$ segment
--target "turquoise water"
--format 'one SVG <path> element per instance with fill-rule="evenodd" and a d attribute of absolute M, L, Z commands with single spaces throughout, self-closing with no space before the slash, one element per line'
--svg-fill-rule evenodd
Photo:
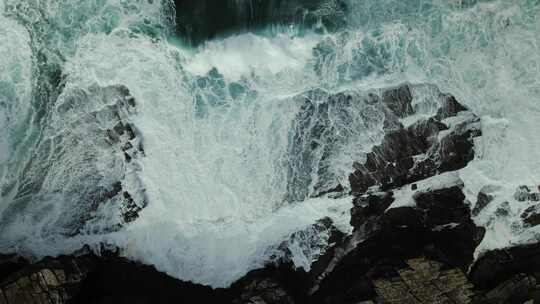
<path fill-rule="evenodd" d="M 476 219 L 489 233 L 478 251 L 536 239 L 536 230 L 523 228 L 517 219 L 524 206 L 511 204 L 510 217 L 502 220 L 493 215 L 497 205 L 509 200 L 517 184 L 538 184 L 540 168 L 538 156 L 540 118 L 540 1 L 443 1 L 431 0 L 399 1 L 347 1 L 345 6 L 326 0 L 320 10 L 320 22 L 304 22 L 269 12 L 256 27 L 246 26 L 241 14 L 239 24 L 193 46 L 189 37 L 179 35 L 183 20 L 169 1 L 79 0 L 0 0 L 0 249 L 37 257 L 66 253 L 88 244 L 97 248 L 101 243 L 121 247 L 124 255 L 151 264 L 178 278 L 224 287 L 253 268 L 260 267 L 273 253 L 271 249 L 294 232 L 325 216 L 331 216 L 346 232 L 350 199 L 312 198 L 318 191 L 340 184 L 347 188 L 353 160 L 361 160 L 383 136 L 379 111 L 361 103 L 348 107 L 348 119 L 343 118 L 339 105 L 329 115 L 336 134 L 324 134 L 319 148 L 291 147 L 302 96 L 309 92 L 320 103 L 330 93 L 348 90 L 360 95 L 405 82 L 435 84 L 440 90 L 453 94 L 482 118 L 484 135 L 477 141 L 476 159 L 460 173 L 472 204 L 479 189 L 487 183 L 502 186 L 496 202 Z M 110 110 L 123 95 L 119 85 L 126 87 L 137 104 L 121 118 L 136 127 L 145 155 L 127 164 L 122 152 L 106 142 L 105 130 L 114 126 Z M 145 206 L 138 219 L 127 224 L 122 220 L 119 200 L 103 198 L 117 181 Z M 318 245 L 295 250 L 297 266 L 307 267 L 320 250 Z M 430 90 L 419 89 L 414 92 L 417 104 L 430 96 Z M 324 18 L 336 15 L 345 21 L 329 25 Z"/>

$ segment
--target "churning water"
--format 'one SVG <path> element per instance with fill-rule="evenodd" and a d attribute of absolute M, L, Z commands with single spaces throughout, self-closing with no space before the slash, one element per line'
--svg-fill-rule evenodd
<path fill-rule="evenodd" d="M 262 266 L 289 235 L 328 215 L 340 229 L 347 231 L 351 199 L 346 196 L 336 199 L 316 194 L 339 184 L 347 188 L 353 161 L 360 159 L 383 138 L 381 113 L 361 102 L 348 108 L 345 119 L 339 106 L 327 112 L 329 122 L 337 132 L 316 135 L 325 138 L 317 148 L 294 139 L 304 129 L 318 126 L 297 123 L 304 96 L 322 103 L 328 93 L 350 90 L 360 95 L 403 83 L 431 83 L 451 94 L 483 118 L 483 136 L 478 139 L 476 158 L 461 174 L 472 202 L 482 185 L 501 185 L 499 203 L 504 203 L 518 184 L 540 183 L 540 0 L 475 1 L 471 0 L 348 0 L 343 7 L 326 0 L 321 17 L 328 18 L 335 9 L 345 21 L 328 31 L 320 21 L 307 28 L 296 23 L 259 25 L 257 30 L 234 28 L 238 32 L 190 46 L 185 38 L 174 33 L 183 20 L 175 17 L 174 3 L 164 0 L 0 0 L 0 251 L 21 253 L 34 258 L 71 252 L 87 244 L 96 249 L 103 244 L 121 248 L 123 255 L 148 263 L 173 276 L 218 287 L 228 285 L 251 269 Z M 511 220 L 499 221 L 492 212 L 475 219 L 489 230 L 481 249 L 499 247 L 537 237 L 535 231 L 518 227 Z M 128 159 L 107 133 L 119 123 L 132 126 L 138 151 Z M 296 265 L 307 267 L 325 245 L 309 243 L 291 247 Z M 123 219 L 125 197 L 110 195 L 119 185 L 141 209 L 135 221 Z M 429 89 L 414 92 L 417 102 L 429 95 Z M 517 216 L 524 207 L 511 204 L 510 212 Z M 325 241 L 324 233 L 315 240 Z"/>

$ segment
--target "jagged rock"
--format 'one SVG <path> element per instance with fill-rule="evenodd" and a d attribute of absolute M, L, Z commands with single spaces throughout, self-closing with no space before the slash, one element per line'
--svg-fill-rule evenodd
<path fill-rule="evenodd" d="M 474 158 L 473 138 L 480 135 L 479 118 L 470 112 L 455 100 L 452 96 L 440 94 L 440 107 L 436 115 L 427 119 L 420 120 L 406 128 L 402 125 L 387 131 L 380 145 L 373 147 L 372 151 L 368 154 L 364 163 L 354 163 L 354 171 L 349 177 L 352 193 L 364 193 L 369 187 L 377 185 L 384 189 L 389 189 L 418 181 L 433 175 L 455 170 L 465 167 L 468 162 Z M 385 103 L 396 116 L 403 117 L 414 114 L 410 106 L 411 98 L 409 85 L 405 85 L 391 91 L 387 94 Z"/>
<path fill-rule="evenodd" d="M 510 207 L 509 202 L 504 202 L 499 206 L 498 206 L 495 212 L 495 215 L 499 217 L 505 217 L 509 215 L 510 213 Z"/>
<path fill-rule="evenodd" d="M 540 225 L 540 205 L 536 205 L 529 207 L 523 211 L 525 212 L 521 213 L 521 217 L 526 225 L 532 227 Z"/>
<path fill-rule="evenodd" d="M 282 242 L 277 248 L 271 248 L 270 251 L 274 251 L 271 261 L 278 264 L 289 263 L 294 263 L 296 267 L 302 267 L 314 274 L 318 272 L 314 267 L 323 262 L 324 258 L 328 253 L 327 251 L 332 249 L 334 245 L 342 240 L 345 235 L 334 226 L 330 218 L 326 217 L 319 220 L 314 224 L 302 230 L 297 231 L 291 234 L 287 240 Z M 297 254 L 302 255 L 299 262 L 295 261 L 295 257 L 291 251 L 293 247 Z M 306 265 L 305 263 L 312 260 L 318 261 L 312 265 Z"/>
<path fill-rule="evenodd" d="M 353 207 L 351 210 L 351 226 L 355 227 L 355 229 L 370 222 L 370 219 L 375 219 L 379 216 L 391 205 L 394 200 L 392 192 L 380 192 L 382 193 L 368 194 L 357 197 L 353 201 Z"/>
<path fill-rule="evenodd" d="M 529 201 L 533 201 L 536 202 L 540 201 L 540 193 L 536 193 L 531 191 L 531 190 L 528 186 L 524 185 L 523 185 L 518 187 L 518 188 L 514 194 L 514 199 L 521 202 Z"/>
<path fill-rule="evenodd" d="M 240 296 L 240 298 L 233 301 L 234 304 L 274 304 L 294 304 L 293 300 L 279 283 L 269 278 L 263 278 L 261 279 L 255 279 L 248 284 L 245 288 Z"/>
<path fill-rule="evenodd" d="M 255 270 L 250 272 L 245 276 L 233 284 L 230 288 L 232 296 L 232 304 L 238 304 L 259 303 L 270 304 L 274 303 L 281 304 L 293 304 L 308 303 L 307 292 L 307 282 L 309 279 L 306 273 L 301 269 L 296 269 L 291 262 L 283 262 L 281 263 L 273 263 L 269 264 L 263 269 Z"/>
<path fill-rule="evenodd" d="M 469 211 L 468 206 L 464 204 L 465 196 L 461 189 L 462 185 L 456 185 L 446 188 L 438 189 L 428 192 L 416 192 L 413 197 L 417 207 L 425 211 L 426 224 L 431 227 L 435 227 L 438 225 L 444 225 L 450 223 L 458 223 L 468 217 Z"/>
<path fill-rule="evenodd" d="M 523 202 L 527 200 L 528 200 L 529 194 L 531 190 L 527 186 L 523 185 L 521 187 L 520 185 L 514 194 L 514 199 L 517 199 L 515 200 Z"/>
<path fill-rule="evenodd" d="M 472 211 L 473 216 L 476 216 L 493 201 L 494 197 L 492 194 L 492 192 L 499 189 L 499 187 L 491 186 L 488 185 L 483 187 L 478 194 L 477 199 L 477 201 Z"/>
<path fill-rule="evenodd" d="M 431 117 L 421 119 L 407 126 L 401 121 L 417 114 L 413 102 L 412 90 L 418 87 L 425 90 L 424 86 L 405 84 L 397 87 L 370 92 L 346 91 L 333 94 L 320 89 L 307 92 L 296 98 L 299 108 L 292 128 L 294 132 L 289 139 L 289 153 L 292 157 L 288 174 L 288 200 L 295 201 L 302 200 L 309 196 L 319 196 L 330 192 L 345 190 L 337 175 L 332 170 L 333 158 L 342 153 L 350 153 L 339 150 L 355 141 L 359 130 L 373 135 L 374 147 L 365 155 L 365 162 L 354 162 L 353 167 L 354 172 L 349 177 L 350 190 L 355 194 L 363 193 L 372 186 L 379 186 L 384 190 L 414 182 L 436 174 L 462 168 L 474 157 L 473 138 L 480 135 L 479 119 L 451 96 L 440 93 L 431 87 L 435 92 L 432 102 L 439 105 L 437 113 Z M 382 138 L 381 142 L 377 145 L 374 138 Z"/>
<path fill-rule="evenodd" d="M 484 253 L 475 263 L 471 269 L 469 276 L 475 287 L 481 290 L 491 290 L 501 283 L 520 273 L 534 276 L 538 282 L 540 271 L 540 244 L 525 245 L 504 249 L 495 250 Z"/>
<path fill-rule="evenodd" d="M 441 107 L 438 109 L 436 117 L 437 120 L 442 120 L 447 118 L 456 116 L 459 112 L 463 112 L 468 110 L 468 109 L 459 103 L 453 96 L 449 95 L 443 95 L 443 101 Z"/>
<path fill-rule="evenodd" d="M 12 214 L 46 212 L 39 203 L 54 197 L 62 200 L 60 207 L 56 212 L 70 214 L 70 216 L 60 216 L 52 225 L 68 237 L 81 233 L 87 233 L 91 228 L 93 233 L 107 233 L 118 229 L 137 216 L 133 204 L 143 209 L 147 203 L 143 187 L 136 175 L 138 170 L 137 159 L 144 156 L 140 134 L 131 122 L 131 118 L 137 111 L 135 101 L 128 88 L 122 85 L 105 86 L 92 85 L 86 88 L 67 87 L 52 105 L 51 117 L 44 121 L 42 128 L 43 135 L 36 144 L 34 155 L 25 166 L 25 170 L 18 175 L 13 199 L 2 215 L 0 230 L 8 226 L 17 218 Z M 103 215 L 100 211 L 110 204 L 119 211 L 117 216 Z M 108 166 L 110 170 L 105 175 L 99 166 Z M 123 183 L 126 179 L 130 181 L 129 189 Z M 132 200 L 123 195 L 128 191 Z M 93 225 L 95 221 L 104 220 L 98 225 Z M 53 229 L 51 226 L 43 229 Z"/>
<path fill-rule="evenodd" d="M 401 118 L 414 114 L 414 111 L 412 105 L 412 100 L 413 98 L 409 86 L 404 85 L 397 88 L 388 90 L 382 93 L 382 102 L 396 115 Z"/>
<path fill-rule="evenodd" d="M 522 274 L 518 274 L 501 283 L 493 289 L 486 292 L 480 293 L 474 298 L 473 304 L 521 304 L 534 299 L 539 300 L 538 293 L 540 289 L 536 286 L 537 282 L 536 278 L 530 275 Z"/>
<path fill-rule="evenodd" d="M 461 190 L 462 182 L 448 178 L 453 183 L 443 184 L 439 187 L 432 186 L 427 188 L 423 185 L 416 191 L 409 194 L 413 204 L 392 207 L 395 203 L 399 203 L 391 193 L 367 194 L 356 199 L 352 213 L 353 217 L 351 221 L 355 227 L 354 235 L 349 238 L 348 246 L 352 248 L 345 254 L 334 268 L 322 282 L 314 296 L 323 299 L 329 303 L 353 303 L 357 301 L 375 299 L 377 292 L 377 285 L 373 281 L 389 272 L 394 273 L 397 266 L 402 265 L 405 260 L 424 255 L 449 267 L 466 271 L 473 260 L 473 254 L 485 231 L 472 222 L 467 204 Z M 407 199 L 401 193 L 397 199 Z M 409 303 L 404 300 L 396 303 Z"/>

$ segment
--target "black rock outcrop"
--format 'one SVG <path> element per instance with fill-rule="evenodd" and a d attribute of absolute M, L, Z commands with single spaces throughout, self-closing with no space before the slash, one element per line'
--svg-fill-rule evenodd
<path fill-rule="evenodd" d="M 440 106 L 435 115 L 428 118 L 421 119 L 406 127 L 398 121 L 394 119 L 392 115 L 387 115 L 387 125 L 392 124 L 380 145 L 374 147 L 367 155 L 365 163 L 354 163 L 355 170 L 351 175 L 349 179 L 353 193 L 362 193 L 372 186 L 379 186 L 386 189 L 402 186 L 438 174 L 463 168 L 474 158 L 473 138 L 481 135 L 478 118 L 455 100 L 452 96 L 439 93 Z M 395 116 L 402 118 L 415 114 L 411 104 L 413 100 L 410 86 L 406 85 L 384 92 L 383 97 L 383 102 Z"/>

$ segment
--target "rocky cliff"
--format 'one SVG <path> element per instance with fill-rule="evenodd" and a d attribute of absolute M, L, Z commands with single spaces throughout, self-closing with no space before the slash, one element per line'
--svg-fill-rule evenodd
<path fill-rule="evenodd" d="M 376 106 L 385 113 L 383 140 L 368 153 L 364 159 L 355 163 L 349 178 L 350 193 L 339 183 L 320 185 L 314 195 L 352 195 L 351 218 L 352 233 L 348 235 L 337 230 L 330 219 L 322 219 L 312 227 L 314 231 L 323 231 L 330 235 L 328 245 L 308 271 L 294 267 L 287 253 L 271 262 L 264 268 L 250 272 L 227 289 L 214 289 L 174 279 L 150 267 L 127 260 L 105 250 L 98 256 L 86 249 L 73 255 L 45 259 L 33 264 L 14 256 L 3 256 L 0 262 L 0 304 L 37 303 L 222 303 L 292 304 L 309 303 L 343 304 L 352 303 L 540 303 L 540 244 L 518 246 L 477 254 L 476 250 L 486 231 L 472 220 L 490 202 L 489 191 L 481 192 L 473 209 L 464 192 L 464 184 L 458 172 L 475 156 L 474 139 L 481 136 L 480 119 L 453 97 L 434 90 L 435 108 L 430 115 L 419 117 L 412 97 L 413 85 L 406 84 L 399 87 L 385 90 L 379 95 L 367 95 L 368 103 Z M 325 119 L 333 103 L 354 103 L 357 95 L 346 92 L 332 95 L 328 93 L 326 105 L 315 104 L 307 97 L 297 118 L 297 133 L 290 147 L 307 145 L 301 141 L 310 138 L 326 149 L 331 149 L 334 142 L 324 142 L 321 131 L 333 132 Z M 515 193 L 516 199 L 536 202 L 540 195 L 526 186 Z M 537 225 L 536 206 L 524 211 L 522 218 L 527 225 Z M 300 176 L 290 175 L 297 185 L 309 184 Z M 302 160 L 309 163 L 310 153 L 304 153 Z M 320 173 L 327 169 L 323 167 L 313 169 Z M 302 237 L 300 231 L 290 238 Z"/>

